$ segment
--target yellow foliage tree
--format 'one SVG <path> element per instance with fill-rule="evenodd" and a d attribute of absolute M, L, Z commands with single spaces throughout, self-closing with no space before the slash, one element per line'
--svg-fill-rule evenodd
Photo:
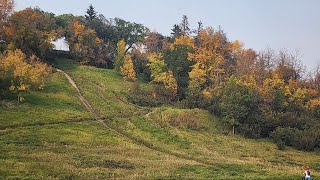
<path fill-rule="evenodd" d="M 158 93 L 166 96 L 170 100 L 174 100 L 177 94 L 178 86 L 176 79 L 175 79 L 172 71 L 167 71 L 169 72 L 164 72 L 159 74 L 153 81 L 153 83 L 157 84 L 164 87 L 165 89 L 165 91 L 163 92 L 156 92 Z"/>
<path fill-rule="evenodd" d="M 18 102 L 20 102 L 24 99 L 20 96 L 22 92 L 27 91 L 31 89 L 37 90 L 39 89 L 43 89 L 45 83 L 51 72 L 51 68 L 45 64 L 40 62 L 34 55 L 29 59 L 27 59 L 25 54 L 20 50 L 16 50 L 14 51 L 10 51 L 1 59 L 0 64 L 0 79 L 3 83 L 5 87 L 0 87 L 6 91 L 8 91 L 17 94 Z"/>
<path fill-rule="evenodd" d="M 206 81 L 207 76 L 206 72 L 205 67 L 201 62 L 197 62 L 193 67 L 191 72 L 189 72 L 190 82 L 189 81 L 189 86 L 194 87 L 199 87 L 203 85 Z"/>
<path fill-rule="evenodd" d="M 205 72 L 207 78 L 209 83 L 208 85 L 210 89 L 211 88 L 216 87 L 222 80 L 222 76 L 225 72 L 224 66 L 226 57 L 228 53 L 235 49 L 234 44 L 228 41 L 223 33 L 219 31 L 215 31 L 211 28 L 207 28 L 199 33 L 198 42 L 193 53 L 188 53 L 188 59 L 197 63 L 201 64 L 203 72 Z M 194 68 L 198 68 L 197 64 Z M 193 81 L 191 76 L 191 81 Z"/>
<path fill-rule="evenodd" d="M 152 79 L 156 78 L 159 74 L 165 71 L 166 63 L 165 63 L 161 54 L 151 53 L 153 54 L 150 54 L 148 58 L 149 62 L 147 65 L 147 67 L 149 67 L 151 71 L 151 77 Z"/>
<path fill-rule="evenodd" d="M 161 83 L 163 83 L 164 87 L 169 90 L 172 91 L 173 95 L 176 95 L 177 89 L 177 83 L 173 75 L 173 72 L 171 71 L 167 71 L 169 72 L 164 72 L 159 74 L 159 76 L 157 76 L 154 80 L 154 82 Z"/>
<path fill-rule="evenodd" d="M 149 63 L 147 66 L 150 68 L 151 72 L 152 83 L 155 85 L 154 88 L 154 96 L 157 96 L 158 93 L 169 100 L 174 100 L 176 97 L 178 89 L 178 85 L 177 81 L 174 76 L 173 72 L 170 70 L 168 71 L 166 67 L 167 66 L 163 59 L 162 55 L 160 54 L 154 54 L 156 53 L 149 55 Z"/>
<path fill-rule="evenodd" d="M 130 81 L 136 81 L 137 77 L 136 79 L 136 73 L 134 69 L 134 66 L 132 61 L 132 57 L 130 55 L 126 55 L 124 59 L 124 62 L 122 66 L 120 67 L 121 73 L 125 80 Z"/>
<path fill-rule="evenodd" d="M 181 46 L 185 46 L 189 47 L 193 49 L 194 47 L 194 39 L 188 36 L 184 35 L 181 36 L 177 38 L 176 37 L 174 43 L 170 44 L 170 50 L 174 50 L 177 47 Z"/>

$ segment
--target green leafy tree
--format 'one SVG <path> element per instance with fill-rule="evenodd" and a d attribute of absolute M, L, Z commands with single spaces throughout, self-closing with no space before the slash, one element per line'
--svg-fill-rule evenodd
<path fill-rule="evenodd" d="M 153 79 L 160 75 L 161 73 L 165 71 L 167 67 L 165 66 L 167 66 L 163 59 L 162 60 L 162 56 L 158 54 L 151 54 L 148 59 L 149 59 L 149 62 L 147 66 L 150 68 L 151 72 L 151 78 Z"/>
<path fill-rule="evenodd" d="M 257 90 L 255 85 L 255 81 L 247 82 L 242 79 L 237 78 L 233 76 L 228 79 L 228 81 L 222 84 L 219 88 L 219 106 L 222 117 L 224 122 L 226 126 L 232 127 L 233 134 L 235 134 L 237 126 L 241 126 L 239 128 L 240 133 L 246 134 L 250 136 L 259 135 L 259 126 L 261 125 L 258 117 L 260 116 L 259 107 L 258 102 L 259 104 L 259 98 Z"/>
<path fill-rule="evenodd" d="M 174 76 L 177 81 L 178 85 L 178 100 L 183 100 L 186 96 L 187 89 L 188 85 L 189 77 L 188 73 L 191 71 L 191 68 L 194 63 L 193 61 L 189 61 L 188 58 L 188 54 L 192 52 L 194 48 L 194 40 L 190 37 L 183 35 L 175 39 L 175 41 L 171 44 L 170 48 L 164 51 L 164 57 L 165 61 L 168 66 L 169 69 L 173 71 Z"/>
<path fill-rule="evenodd" d="M 126 52 L 126 45 L 124 40 L 120 40 L 117 44 L 117 56 L 115 61 L 114 64 L 115 69 L 119 72 L 121 71 L 121 66 L 123 66 L 125 58 Z"/>
<path fill-rule="evenodd" d="M 117 42 L 122 39 L 124 40 L 127 46 L 126 51 L 126 52 L 133 47 L 134 44 L 138 44 L 143 42 L 144 40 L 146 29 L 142 24 L 132 23 L 119 18 L 116 18 L 112 21 L 114 21 L 114 27 L 115 31 L 114 32 L 115 40 L 117 40 Z"/>

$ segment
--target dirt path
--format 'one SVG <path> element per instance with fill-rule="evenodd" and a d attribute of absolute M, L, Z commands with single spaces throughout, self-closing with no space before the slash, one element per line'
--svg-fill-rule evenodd
<path fill-rule="evenodd" d="M 164 149 L 154 146 L 153 144 L 133 136 L 130 134 L 119 129 L 114 127 L 108 123 L 108 121 L 100 117 L 99 115 L 85 98 L 84 98 L 76 84 L 68 74 L 63 71 L 59 69 L 57 69 L 58 72 L 63 73 L 68 80 L 72 87 L 73 87 L 77 90 L 78 96 L 81 101 L 86 108 L 86 109 L 90 111 L 96 120 L 98 122 L 105 128 L 110 130 L 116 134 L 120 136 L 130 140 L 134 142 L 135 144 L 140 145 L 155 151 L 169 155 L 174 156 L 178 158 L 193 162 L 197 164 L 212 165 L 212 163 L 199 159 L 195 159 L 187 155 L 180 154 Z"/>

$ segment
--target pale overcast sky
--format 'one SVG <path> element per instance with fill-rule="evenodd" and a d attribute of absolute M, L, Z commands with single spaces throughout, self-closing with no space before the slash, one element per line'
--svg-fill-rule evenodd
<path fill-rule="evenodd" d="M 252 48 L 259 51 L 269 47 L 276 50 L 286 48 L 290 51 L 300 50 L 303 63 L 310 69 L 320 62 L 320 0 L 219 0 L 138 0 L 134 1 L 126 0 L 53 0 L 16 0 L 16 10 L 37 6 L 46 11 L 52 12 L 56 14 L 63 14 L 70 13 L 78 15 L 83 15 L 91 2 L 98 12 L 108 18 L 119 17 L 131 21 L 143 24 L 152 30 L 155 30 L 164 34 L 169 35 L 173 25 L 180 22 L 182 15 L 188 15 L 191 27 L 196 28 L 197 22 L 201 20 L 205 26 L 209 26 L 218 27 L 220 24 L 231 40 L 239 40 L 243 42 L 247 48 Z"/>

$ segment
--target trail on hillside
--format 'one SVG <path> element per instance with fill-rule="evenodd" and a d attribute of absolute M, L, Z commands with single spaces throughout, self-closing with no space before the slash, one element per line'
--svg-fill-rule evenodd
<path fill-rule="evenodd" d="M 208 165 L 212 165 L 212 163 L 200 159 L 196 159 L 186 155 L 180 154 L 158 147 L 154 146 L 153 144 L 146 141 L 138 138 L 130 134 L 110 125 L 106 119 L 100 117 L 100 116 L 94 109 L 81 93 L 81 92 L 77 86 L 77 85 L 69 75 L 62 70 L 58 69 L 57 70 L 57 71 L 63 73 L 68 80 L 72 87 L 73 87 L 77 90 L 78 96 L 81 101 L 86 108 L 86 109 L 90 111 L 96 120 L 98 122 L 104 127 L 110 130 L 116 134 L 120 136 L 130 140 L 136 144 L 150 149 L 158 152 L 177 157 L 178 158 L 183 159 L 188 161 L 192 161 L 201 164 Z"/>

